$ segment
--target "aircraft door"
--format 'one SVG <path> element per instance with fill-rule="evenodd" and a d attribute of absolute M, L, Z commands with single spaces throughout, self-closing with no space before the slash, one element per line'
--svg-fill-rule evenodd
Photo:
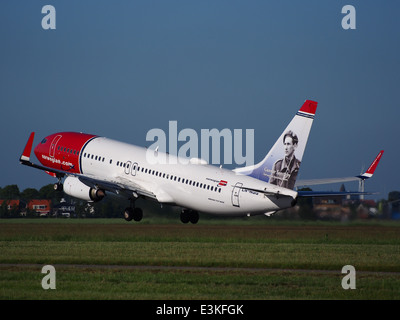
<path fill-rule="evenodd" d="M 240 207 L 239 200 L 239 196 L 241 188 L 243 184 L 239 182 L 234 186 L 232 193 L 232 205 L 236 207 Z"/>
<path fill-rule="evenodd" d="M 58 141 L 60 140 L 62 136 L 61 135 L 57 135 L 53 140 L 51 143 L 51 144 L 49 152 L 49 156 L 53 158 L 54 158 L 55 154 L 55 152 L 57 145 Z"/>
<path fill-rule="evenodd" d="M 137 161 L 136 163 L 135 161 L 132 165 L 131 174 L 133 176 L 137 175 L 136 174 L 137 169 L 138 165 Z"/>
<path fill-rule="evenodd" d="M 129 174 L 129 173 L 132 163 L 131 161 L 127 161 L 125 168 L 125 174 Z"/>

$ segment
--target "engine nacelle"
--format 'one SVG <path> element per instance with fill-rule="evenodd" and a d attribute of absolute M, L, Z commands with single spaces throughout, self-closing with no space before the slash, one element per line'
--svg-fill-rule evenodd
<path fill-rule="evenodd" d="M 64 192 L 69 195 L 80 199 L 92 202 L 96 202 L 102 200 L 105 195 L 105 191 L 101 189 L 95 189 L 88 186 L 83 183 L 76 177 L 72 176 L 68 176 L 64 182 Z"/>

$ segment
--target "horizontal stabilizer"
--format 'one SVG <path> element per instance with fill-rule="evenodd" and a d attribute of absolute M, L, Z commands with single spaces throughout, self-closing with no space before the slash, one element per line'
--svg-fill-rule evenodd
<path fill-rule="evenodd" d="M 381 150 L 371 164 L 366 172 L 360 175 L 351 177 L 335 178 L 318 179 L 302 180 L 298 180 L 296 183 L 296 187 L 297 187 L 326 184 L 335 183 L 340 183 L 354 181 L 365 180 L 372 177 L 382 156 L 385 150 Z"/>
<path fill-rule="evenodd" d="M 331 191 L 333 192 L 321 191 L 298 191 L 298 197 L 325 197 L 340 196 L 359 195 L 369 195 L 374 194 L 376 193 L 366 192 L 355 192 L 357 191 L 351 192 L 352 191 L 346 192 L 337 192 Z"/>

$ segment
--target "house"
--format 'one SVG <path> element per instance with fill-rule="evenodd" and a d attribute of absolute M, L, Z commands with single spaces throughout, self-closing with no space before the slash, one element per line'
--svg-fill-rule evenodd
<path fill-rule="evenodd" d="M 60 203 L 56 205 L 53 206 L 54 213 L 57 217 L 59 216 L 64 217 L 68 217 L 68 218 L 75 215 L 75 205 L 71 204 L 73 203 L 68 203 L 64 198 L 62 199 L 61 199 Z"/>
<path fill-rule="evenodd" d="M 31 210 L 33 210 L 37 212 L 39 216 L 47 216 L 50 214 L 51 210 L 51 200 L 44 200 L 46 199 L 40 200 L 35 200 L 30 200 L 27 205 L 27 208 Z"/>
<path fill-rule="evenodd" d="M 14 209 L 20 211 L 20 210 L 25 208 L 27 206 L 22 201 L 18 200 L 0 200 L 0 206 L 2 206 L 5 201 L 6 203 L 8 212 Z"/>

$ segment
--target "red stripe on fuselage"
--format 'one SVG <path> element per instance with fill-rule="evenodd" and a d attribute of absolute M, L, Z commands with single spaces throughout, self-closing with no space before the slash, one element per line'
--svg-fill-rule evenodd
<path fill-rule="evenodd" d="M 89 141 L 98 136 L 90 134 L 71 132 L 61 132 L 50 135 L 45 138 L 35 147 L 34 152 L 36 156 L 43 166 L 73 173 L 81 173 L 80 162 L 80 158 L 84 147 Z"/>

